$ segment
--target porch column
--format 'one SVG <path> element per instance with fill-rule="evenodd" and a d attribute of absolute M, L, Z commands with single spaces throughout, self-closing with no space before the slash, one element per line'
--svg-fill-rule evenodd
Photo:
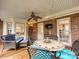
<path fill-rule="evenodd" d="M 38 23 L 38 39 L 44 39 L 44 33 L 43 28 L 44 30 L 43 26 L 43 23 Z"/>
<path fill-rule="evenodd" d="M 16 34 L 16 23 L 14 19 L 12 19 L 12 34 Z"/>
<path fill-rule="evenodd" d="M 7 22 L 4 18 L 3 25 L 3 35 L 7 35 L 8 31 Z"/>

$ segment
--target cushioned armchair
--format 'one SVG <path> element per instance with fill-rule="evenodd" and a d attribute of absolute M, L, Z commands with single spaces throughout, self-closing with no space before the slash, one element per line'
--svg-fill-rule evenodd
<path fill-rule="evenodd" d="M 72 49 L 75 53 L 75 54 L 79 56 L 79 39 L 77 40 L 75 40 L 72 45 Z"/>
<path fill-rule="evenodd" d="M 19 45 L 19 43 L 24 39 L 22 38 L 16 39 L 14 34 L 10 34 L 12 35 L 5 35 L 1 36 L 2 41 L 3 45 L 3 47 L 2 52 L 4 48 L 5 50 L 5 48 L 8 49 L 14 48 L 16 51 L 16 49 Z"/>

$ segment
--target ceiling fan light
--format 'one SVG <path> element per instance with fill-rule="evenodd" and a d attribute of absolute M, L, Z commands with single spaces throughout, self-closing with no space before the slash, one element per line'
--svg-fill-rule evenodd
<path fill-rule="evenodd" d="M 37 23 L 37 21 L 36 21 L 32 18 L 29 22 L 28 20 L 28 25 L 33 26 L 33 24 Z"/>

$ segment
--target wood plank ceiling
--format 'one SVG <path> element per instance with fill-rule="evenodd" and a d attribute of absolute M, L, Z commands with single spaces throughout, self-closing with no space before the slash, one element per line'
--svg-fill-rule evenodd
<path fill-rule="evenodd" d="M 35 12 L 37 16 L 38 15 L 44 17 L 51 15 L 64 10 L 79 6 L 79 0 L 0 0 L 0 5 L 1 3 L 0 8 L 0 17 L 9 17 L 22 18 L 28 18 L 30 16 L 31 12 Z"/>

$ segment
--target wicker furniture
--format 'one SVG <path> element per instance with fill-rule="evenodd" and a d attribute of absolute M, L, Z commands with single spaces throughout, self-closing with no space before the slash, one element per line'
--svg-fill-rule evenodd
<path fill-rule="evenodd" d="M 27 50 L 29 55 L 29 59 L 52 59 L 52 58 L 55 58 L 55 52 L 56 50 L 62 50 L 64 48 L 64 45 L 63 46 L 61 42 L 58 42 L 54 40 L 49 40 L 53 42 L 49 42 L 48 40 L 44 39 L 43 40 L 37 40 L 31 45 L 27 47 Z M 57 48 L 55 49 L 54 47 L 56 47 L 57 46 Z M 56 45 L 56 46 L 53 46 Z M 55 44 L 53 45 L 53 44 Z M 51 45 L 51 46 L 50 46 Z M 59 46 L 60 45 L 60 46 Z M 59 46 L 59 47 L 58 47 Z"/>
<path fill-rule="evenodd" d="M 20 38 L 16 39 L 14 34 L 10 35 L 5 35 L 1 36 L 2 41 L 3 45 L 3 47 L 2 52 L 4 48 L 5 49 L 9 49 L 14 48 L 16 51 L 17 46 L 18 48 L 20 43 L 23 39 L 24 38 Z"/>
<path fill-rule="evenodd" d="M 29 46 L 28 48 L 27 46 L 27 50 L 29 55 L 29 59 L 52 59 L 52 55 L 50 55 L 50 52 L 46 50 L 39 49 L 33 48 Z"/>
<path fill-rule="evenodd" d="M 79 56 L 79 40 L 75 40 L 73 44 L 72 45 L 72 49 L 75 53 L 75 54 Z"/>

